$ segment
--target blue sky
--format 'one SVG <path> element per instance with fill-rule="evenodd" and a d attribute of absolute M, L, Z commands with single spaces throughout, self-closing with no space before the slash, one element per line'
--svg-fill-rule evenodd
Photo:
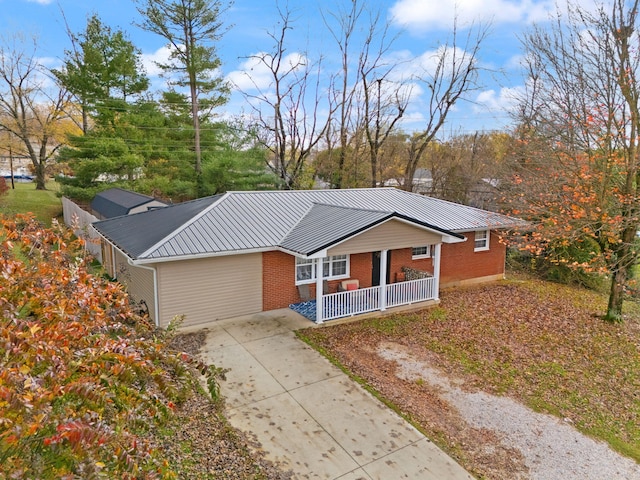
<path fill-rule="evenodd" d="M 474 22 L 491 23 L 490 33 L 478 55 L 483 70 L 478 89 L 469 93 L 465 102 L 459 103 L 449 117 L 444 133 L 455 133 L 499 129 L 510 123 L 508 108 L 512 103 L 513 95 L 521 89 L 525 81 L 520 65 L 521 51 L 519 36 L 535 22 L 546 22 L 554 8 L 554 2 L 546 0 L 369 0 L 367 4 L 381 9 L 392 33 L 399 35 L 393 46 L 394 54 L 404 58 L 411 56 L 427 59 L 436 48 L 450 38 L 453 19 L 456 14 L 461 34 L 466 35 L 464 27 Z M 40 47 L 39 54 L 47 66 L 58 65 L 69 45 L 61 12 L 63 10 L 72 30 L 77 33 L 83 30 L 88 16 L 96 12 L 103 22 L 126 31 L 132 41 L 143 53 L 148 72 L 158 86 L 152 59 L 162 57 L 165 52 L 161 38 L 143 31 L 133 24 L 140 19 L 132 0 L 0 0 L 0 19 L 3 35 L 10 35 L 14 32 L 38 35 Z M 267 35 L 277 22 L 276 2 L 265 0 L 237 0 L 223 18 L 230 27 L 218 46 L 218 52 L 223 64 L 223 74 L 238 80 L 250 64 L 247 57 L 268 49 L 272 44 Z M 301 50 L 307 46 L 310 53 L 321 51 L 330 60 L 335 48 L 329 35 L 324 33 L 319 7 L 328 12 L 335 5 L 347 5 L 349 0 L 326 0 L 319 6 L 307 0 L 289 0 L 288 4 L 297 19 L 288 52 L 295 55 L 298 44 Z M 425 112 L 420 105 L 421 97 L 417 94 L 408 111 L 403 127 L 407 130 L 418 128 Z M 243 103 L 242 96 L 235 94 L 226 108 L 231 113 L 239 111 Z"/>

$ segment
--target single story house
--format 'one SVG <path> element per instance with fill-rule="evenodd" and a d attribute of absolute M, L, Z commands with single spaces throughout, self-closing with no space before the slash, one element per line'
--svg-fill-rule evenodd
<path fill-rule="evenodd" d="M 438 300 L 441 286 L 496 280 L 504 277 L 506 247 L 499 239 L 499 232 L 522 223 L 518 219 L 393 188 L 367 188 L 335 190 L 232 192 L 97 222 L 92 225 L 102 238 L 104 265 L 109 274 L 125 285 L 134 300 L 145 303 L 157 325 L 165 328 L 175 315 L 185 315 L 185 325 L 203 324 L 230 317 L 278 309 L 309 302 L 316 306 L 313 320 L 317 322 L 402 305 Z"/>
<path fill-rule="evenodd" d="M 97 194 L 91 202 L 91 213 L 101 220 L 119 216 L 142 212 L 155 208 L 165 207 L 167 204 L 150 196 L 127 190 L 120 188 L 110 188 Z"/>

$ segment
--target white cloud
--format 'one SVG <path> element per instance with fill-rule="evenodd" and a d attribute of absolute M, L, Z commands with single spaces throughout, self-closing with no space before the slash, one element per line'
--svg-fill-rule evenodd
<path fill-rule="evenodd" d="M 157 62 L 165 64 L 169 63 L 169 59 L 171 54 L 171 50 L 168 46 L 163 46 L 154 52 L 148 54 L 144 53 L 141 55 L 142 63 L 148 76 L 153 77 L 159 76 L 163 71 L 157 66 Z"/>
<path fill-rule="evenodd" d="M 426 120 L 423 112 L 419 111 L 414 111 L 408 113 L 404 115 L 400 123 L 401 123 L 404 128 L 411 130 L 412 129 L 408 126 L 415 125 L 419 126 L 424 124 Z"/>
<path fill-rule="evenodd" d="M 53 57 L 37 57 L 35 60 L 37 64 L 47 68 L 55 68 L 61 65 L 61 60 L 57 58 Z"/>
<path fill-rule="evenodd" d="M 27 0 L 27 2 L 32 3 L 36 3 L 42 5 L 47 5 L 52 3 L 54 1 L 52 0 Z"/>
<path fill-rule="evenodd" d="M 239 69 L 231 72 L 227 75 L 227 79 L 233 87 L 241 91 L 253 91 L 251 90 L 264 91 L 270 89 L 273 85 L 273 74 L 268 66 L 271 59 L 269 54 L 263 52 L 259 52 L 252 55 L 239 65 Z M 282 64 L 293 71 L 302 69 L 307 61 L 306 57 L 299 53 L 291 53 L 283 58 Z M 283 73 L 287 69 L 282 69 Z"/>
<path fill-rule="evenodd" d="M 500 112 L 505 113 L 513 111 L 517 104 L 519 99 L 524 93 L 524 86 L 517 86 L 513 87 L 506 87 L 497 92 L 493 89 L 482 92 L 476 97 L 475 103 L 473 109 L 475 113 Z"/>
<path fill-rule="evenodd" d="M 242 91 L 267 89 L 271 85 L 272 79 L 268 68 L 258 57 L 264 54 L 258 53 L 241 63 L 238 70 L 233 71 L 228 74 L 227 79 L 234 88 Z"/>
<path fill-rule="evenodd" d="M 505 68 L 512 70 L 523 69 L 526 65 L 526 56 L 522 54 L 516 54 L 509 58 L 505 63 Z"/>
<path fill-rule="evenodd" d="M 434 50 L 428 50 L 417 56 L 413 56 L 407 51 L 396 52 L 392 59 L 391 56 L 388 63 L 396 65 L 390 77 L 393 80 L 401 83 L 412 79 L 433 77 L 440 63 L 444 71 L 445 78 L 451 73 L 455 58 L 455 64 L 459 66 L 470 60 L 469 54 L 461 48 L 442 45 Z"/>
<path fill-rule="evenodd" d="M 555 2 L 551 0 L 440 0 L 436 2 L 427 2 L 423 0 L 399 0 L 390 8 L 390 14 L 393 22 L 406 28 L 415 33 L 426 32 L 431 29 L 451 29 L 457 16 L 458 25 L 465 26 L 475 22 L 498 24 L 520 22 L 530 22 L 547 20 L 550 12 L 555 11 Z"/>

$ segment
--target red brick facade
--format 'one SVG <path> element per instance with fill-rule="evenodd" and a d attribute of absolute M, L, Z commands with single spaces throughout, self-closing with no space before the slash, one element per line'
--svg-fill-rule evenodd
<path fill-rule="evenodd" d="M 506 248 L 499 240 L 498 236 L 492 232 L 490 239 L 490 250 L 474 252 L 474 236 L 472 232 L 466 242 L 442 245 L 441 272 L 441 285 L 451 284 L 475 278 L 486 277 L 503 274 Z M 283 308 L 301 301 L 295 282 L 295 257 L 279 251 L 263 252 L 263 311 Z M 426 271 L 433 272 L 433 263 L 431 258 L 413 260 L 411 248 L 391 250 L 390 282 L 401 281 L 402 270 L 404 266 Z M 350 255 L 350 278 L 358 279 L 361 287 L 370 287 L 372 283 L 372 252 Z M 329 281 L 329 292 L 336 292 L 340 280 Z M 315 298 L 315 283 L 309 285 L 311 296 Z"/>
<path fill-rule="evenodd" d="M 453 244 L 442 244 L 442 250 L 440 276 L 440 285 L 453 284 L 467 280 L 504 274 L 505 266 L 506 246 L 500 242 L 499 237 L 495 232 L 491 232 L 489 244 L 489 250 L 474 252 L 474 232 L 466 233 L 467 241 Z"/>
<path fill-rule="evenodd" d="M 359 254 L 350 255 L 350 278 L 354 278 L 359 280 L 360 287 L 365 288 L 372 286 L 372 253 L 363 253 Z M 330 292 L 337 291 L 331 288 L 330 287 Z M 335 288 L 337 288 L 338 281 Z"/>
<path fill-rule="evenodd" d="M 277 251 L 271 251 L 262 253 L 263 263 L 263 311 L 274 310 L 272 309 L 287 308 L 291 303 L 296 303 L 300 301 L 297 289 L 295 285 L 295 257 L 285 253 Z"/>
<path fill-rule="evenodd" d="M 295 257 L 279 251 L 263 252 L 263 310 L 265 311 L 282 308 L 286 308 L 291 304 L 301 301 L 295 282 Z M 372 264 L 371 253 L 350 255 L 350 278 L 356 278 L 360 280 L 360 287 L 371 287 L 371 274 Z M 336 292 L 341 280 L 331 280 L 329 284 L 329 292 Z M 315 298 L 315 283 L 311 283 L 309 287 L 312 298 Z"/>

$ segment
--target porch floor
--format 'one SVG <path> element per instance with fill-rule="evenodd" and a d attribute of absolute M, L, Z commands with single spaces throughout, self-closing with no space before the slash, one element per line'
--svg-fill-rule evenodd
<path fill-rule="evenodd" d="M 312 300 L 310 301 L 297 303 L 288 305 L 290 309 L 298 313 L 311 321 L 315 322 L 316 318 L 316 300 Z"/>

